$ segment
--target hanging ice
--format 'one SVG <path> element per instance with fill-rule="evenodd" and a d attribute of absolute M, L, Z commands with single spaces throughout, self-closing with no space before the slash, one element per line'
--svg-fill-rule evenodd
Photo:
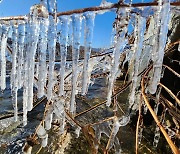
<path fill-rule="evenodd" d="M 25 32 L 25 23 L 23 22 L 21 23 L 19 23 L 18 30 L 18 48 L 17 57 L 18 55 L 17 62 L 18 63 L 17 66 L 18 64 L 17 68 L 18 66 L 17 71 L 17 77 L 18 85 L 18 89 L 22 87 L 23 86 L 22 77 L 23 70 L 24 60 L 24 48 Z"/>
<path fill-rule="evenodd" d="M 38 40 L 39 36 L 39 28 L 40 26 L 38 18 L 38 13 L 40 12 L 37 12 L 38 6 L 36 5 L 34 6 L 32 6 L 30 12 L 30 22 L 29 20 L 30 28 L 30 33 L 31 35 L 29 37 L 29 45 L 28 62 L 28 99 L 27 110 L 30 111 L 32 110 L 33 104 L 33 94 L 34 72 L 35 55 L 37 47 Z"/>
<path fill-rule="evenodd" d="M 133 75 L 132 80 L 132 87 L 129 99 L 129 106 L 132 107 L 130 106 L 134 105 L 135 96 L 135 92 L 136 90 L 138 77 L 139 69 L 139 63 L 141 60 L 141 56 L 143 48 L 144 35 L 146 28 L 146 19 L 144 17 L 138 16 L 137 23 L 136 22 L 137 29 L 135 26 L 135 34 L 137 37 L 135 43 L 138 43 L 136 44 L 138 45 L 135 44 L 135 52 L 133 56 L 133 70 L 132 77 Z"/>
<path fill-rule="evenodd" d="M 41 124 L 37 130 L 37 134 L 40 139 L 42 139 L 42 144 L 41 142 L 42 147 L 46 147 L 47 146 L 48 138 L 48 133 L 47 135 L 46 131 L 42 125 Z"/>
<path fill-rule="evenodd" d="M 120 56 L 124 49 L 127 43 L 127 39 L 125 37 L 126 32 L 127 34 L 128 17 L 127 19 L 128 13 L 127 15 L 127 10 L 123 8 L 124 9 L 118 10 L 118 18 L 122 19 L 119 22 L 117 19 L 115 27 L 116 33 L 114 37 L 114 50 L 112 56 L 112 64 L 109 77 L 108 78 L 108 90 L 106 106 L 110 106 L 111 102 L 111 99 L 113 88 L 114 83 L 116 79 L 119 68 L 120 60 Z"/>
<path fill-rule="evenodd" d="M 22 78 L 23 86 L 23 124 L 24 126 L 27 125 L 27 110 L 28 94 L 28 61 L 29 51 L 28 53 L 29 48 L 28 44 L 30 43 L 30 26 L 28 22 L 26 20 L 25 29 L 25 36 L 26 36 L 24 41 L 25 43 L 24 47 L 24 51 L 23 55 L 24 53 L 23 66 Z"/>
<path fill-rule="evenodd" d="M 64 95 L 64 82 L 65 72 L 66 62 L 67 50 L 68 34 L 68 30 L 70 19 L 68 16 L 63 16 L 59 18 L 60 20 L 61 27 L 60 40 L 60 54 L 61 58 L 60 69 L 60 88 L 59 86 L 60 91 L 59 93 L 61 97 L 62 96 Z"/>
<path fill-rule="evenodd" d="M 160 82 L 162 66 L 164 54 L 165 44 L 166 46 L 167 35 L 168 29 L 170 6 L 170 1 L 166 2 L 162 5 L 162 9 L 160 4 L 158 17 L 156 22 L 159 23 L 158 27 L 157 27 L 159 30 L 156 35 L 157 35 L 157 40 L 156 38 L 155 43 L 157 42 L 156 46 L 155 44 L 155 49 L 153 49 L 152 57 L 153 63 L 153 75 L 150 81 L 150 84 L 148 89 L 151 94 L 154 94 L 156 91 L 159 80 Z"/>
<path fill-rule="evenodd" d="M 46 114 L 45 118 L 44 122 L 45 120 L 45 126 L 46 130 L 49 130 L 51 127 L 51 125 L 53 117 L 53 108 L 54 107 L 50 106 Z"/>
<path fill-rule="evenodd" d="M 45 94 L 44 92 L 44 88 L 46 85 L 47 72 L 46 59 L 47 42 L 47 37 L 49 21 L 48 18 L 42 17 L 44 18 L 40 19 L 40 31 L 38 47 L 39 47 L 39 65 L 38 82 L 38 97 L 40 98 Z"/>
<path fill-rule="evenodd" d="M 18 28 L 18 24 L 17 26 L 16 23 L 11 23 L 15 25 L 11 26 L 13 27 L 12 30 L 13 31 L 12 36 L 13 36 L 12 39 L 12 63 L 11 78 L 11 85 L 12 97 L 12 101 L 14 108 L 14 113 L 15 121 L 19 120 L 18 119 L 18 113 L 17 98 L 18 85 L 17 74 L 17 52 L 18 50 L 17 45 L 18 41 L 17 43 Z"/>
<path fill-rule="evenodd" d="M 9 27 L 9 25 L 3 24 L 5 25 L 1 25 L 1 27 L 0 27 L 2 31 L 0 41 L 1 41 L 0 50 L 0 69 L 1 67 L 0 72 L 0 86 L 1 90 L 4 90 L 6 87 L 6 55 L 5 57 L 7 42 Z"/>
<path fill-rule="evenodd" d="M 82 19 L 81 15 L 76 14 L 72 16 L 73 35 L 72 50 L 72 90 L 71 95 L 70 108 L 70 112 L 73 113 L 75 112 L 75 96 L 77 93 L 77 85 L 78 65 L 79 53 L 80 43 L 81 29 Z"/>
<path fill-rule="evenodd" d="M 49 13 L 55 13 L 57 10 L 57 0 L 47 0 L 48 9 Z"/>
<path fill-rule="evenodd" d="M 93 13 L 87 12 L 89 13 L 84 14 L 85 18 L 85 22 L 84 39 L 84 56 L 83 73 L 83 80 L 82 78 L 83 82 L 82 93 L 84 96 L 87 92 L 89 83 L 88 84 L 88 80 L 89 76 L 88 78 L 89 61 L 90 56 L 91 52 L 92 42 L 93 35 L 94 23 L 95 15 L 94 11 Z"/>
<path fill-rule="evenodd" d="M 50 100 L 52 98 L 54 82 L 55 78 L 54 80 L 54 71 L 55 59 L 56 45 L 56 41 L 57 37 L 56 36 L 57 26 L 55 20 L 50 15 L 49 19 L 49 23 L 48 38 L 48 47 L 49 59 L 49 63 L 48 78 L 48 84 L 47 95 L 47 99 Z"/>

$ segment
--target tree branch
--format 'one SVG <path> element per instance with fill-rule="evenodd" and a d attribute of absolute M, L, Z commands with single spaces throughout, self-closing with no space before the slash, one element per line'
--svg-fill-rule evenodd
<path fill-rule="evenodd" d="M 62 12 L 58 12 L 56 15 L 57 17 L 65 15 L 79 14 L 87 12 L 96 11 L 100 11 L 113 9 L 120 8 L 136 7 L 140 7 L 153 6 L 158 6 L 158 3 L 156 2 L 152 2 L 150 3 L 135 3 L 130 6 L 131 5 L 117 3 L 107 6 L 103 7 L 105 6 L 99 6 L 86 8 L 73 10 L 69 11 Z M 6 21 L 13 20 L 24 20 L 28 17 L 26 16 L 12 16 L 8 17 L 1 17 L 0 20 Z M 169 4 L 172 6 L 180 6 L 180 2 L 173 2 Z"/>

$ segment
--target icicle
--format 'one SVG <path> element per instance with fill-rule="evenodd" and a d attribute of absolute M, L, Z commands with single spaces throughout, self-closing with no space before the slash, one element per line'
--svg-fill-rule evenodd
<path fill-rule="evenodd" d="M 126 9 L 120 9 L 122 10 L 118 10 L 118 12 L 117 12 L 119 20 L 116 20 L 115 26 L 116 32 L 115 36 L 114 37 L 114 50 L 112 56 L 112 64 L 110 72 L 108 79 L 108 90 L 106 106 L 110 106 L 111 102 L 111 99 L 113 88 L 114 83 L 116 79 L 119 68 L 120 60 L 120 56 L 124 49 L 127 43 L 127 38 L 126 40 L 125 35 L 127 32 L 127 26 L 129 18 L 128 20 L 127 16 L 128 18 L 128 13 Z"/>
<path fill-rule="evenodd" d="M 34 72 L 35 56 L 36 51 L 37 47 L 38 40 L 39 34 L 39 27 L 40 27 L 38 19 L 39 12 L 37 10 L 39 6 L 37 5 L 31 7 L 30 16 L 30 34 L 31 34 L 29 39 L 30 39 L 28 58 L 28 99 L 27 110 L 30 111 L 32 110 L 33 106 L 33 94 Z"/>
<path fill-rule="evenodd" d="M 81 29 L 82 19 L 81 15 L 76 15 L 78 14 L 72 16 L 73 35 L 72 52 L 72 62 L 73 60 L 72 65 L 72 89 L 71 96 L 70 107 L 70 111 L 71 113 L 75 113 L 75 96 L 77 93 L 77 79 L 78 71 L 77 73 L 78 69 L 78 63 L 79 55 L 80 43 Z"/>
<path fill-rule="evenodd" d="M 41 142 L 42 147 L 46 147 L 47 146 L 48 138 L 48 134 L 47 134 L 45 129 L 41 124 L 37 130 L 37 134 L 40 139 L 42 139 L 42 144 Z"/>
<path fill-rule="evenodd" d="M 41 2 L 40 2 L 44 7 L 48 8 L 48 4 L 47 0 L 41 0 Z"/>
<path fill-rule="evenodd" d="M 17 23 L 11 23 L 14 24 L 12 30 L 13 28 L 12 39 L 12 64 L 11 77 L 11 81 L 12 97 L 12 101 L 14 108 L 14 117 L 16 122 L 18 119 L 18 113 L 17 98 L 18 83 L 17 76 L 17 50 L 18 52 L 17 43 L 18 43 L 17 40 L 17 36 L 18 28 L 17 30 L 18 26 L 15 24 Z"/>
<path fill-rule="evenodd" d="M 25 44 L 24 49 L 25 47 L 24 51 L 23 68 L 23 73 L 22 77 L 23 85 L 23 124 L 24 126 L 27 125 L 27 110 L 28 94 L 28 87 L 29 89 L 28 84 L 28 59 L 29 54 L 28 49 L 29 51 L 29 46 L 28 46 L 30 42 L 30 27 L 29 23 L 26 22 L 25 27 Z"/>
<path fill-rule="evenodd" d="M 47 35 L 49 22 L 47 18 L 44 18 L 40 19 L 40 33 L 38 46 L 39 48 L 39 65 L 38 82 L 38 97 L 41 98 L 44 94 L 44 88 L 46 85 L 47 72 L 46 59 L 47 42 Z"/>
<path fill-rule="evenodd" d="M 152 59 L 154 63 L 153 68 L 153 75 L 150 81 L 150 84 L 148 89 L 151 94 L 154 94 L 156 92 L 157 86 L 160 80 L 161 76 L 162 65 L 163 61 L 165 45 L 166 45 L 167 36 L 168 28 L 169 18 L 170 6 L 170 2 L 168 1 L 161 6 L 161 1 L 160 3 L 159 12 L 157 20 L 158 20 L 157 22 L 159 23 L 158 28 L 159 29 L 157 35 L 158 35 L 156 40 L 154 41 L 158 42 L 157 45 L 154 45 L 155 47 L 154 51 L 152 55 Z"/>
<path fill-rule="evenodd" d="M 45 128 L 41 125 L 40 125 L 37 130 L 37 134 L 39 138 L 44 138 L 46 136 L 46 132 Z"/>
<path fill-rule="evenodd" d="M 110 106 L 111 102 L 111 98 L 112 94 L 113 86 L 116 79 L 119 67 L 119 63 L 120 55 L 122 52 L 127 42 L 127 40 L 120 40 L 120 38 L 116 38 L 119 40 L 115 40 L 115 46 L 113 56 L 113 63 L 109 77 L 108 88 L 108 92 L 106 105 L 109 106 Z"/>
<path fill-rule="evenodd" d="M 18 88 L 20 88 L 23 86 L 22 77 L 23 67 L 24 63 L 23 65 L 24 57 L 23 58 L 24 54 L 24 50 L 23 52 L 24 48 L 25 32 L 25 23 L 23 22 L 24 23 L 20 23 L 18 27 L 18 51 L 17 55 L 18 57 L 17 61 L 18 63 L 17 74 Z"/>
<path fill-rule="evenodd" d="M 42 138 L 42 144 L 41 142 L 42 147 L 46 147 L 48 143 L 48 134 L 46 134 L 45 138 Z"/>
<path fill-rule="evenodd" d="M 17 72 L 16 73 L 17 61 L 17 25 L 13 25 L 13 32 L 12 37 L 13 35 L 12 40 L 12 64 L 11 79 L 11 89 L 17 88 L 16 78 Z M 14 24 L 13 22 L 12 24 Z"/>
<path fill-rule="evenodd" d="M 46 114 L 45 119 L 45 126 L 46 130 L 47 130 L 51 129 L 51 125 L 53 117 L 53 108 L 51 107 L 50 106 Z"/>
<path fill-rule="evenodd" d="M 55 13 L 57 10 L 57 0 L 47 0 L 48 9 L 49 13 Z"/>
<path fill-rule="evenodd" d="M 128 114 L 127 116 L 123 116 L 119 119 L 119 123 L 120 127 L 125 126 L 129 123 L 130 119 L 130 116 Z"/>
<path fill-rule="evenodd" d="M 117 117 L 114 119 L 114 121 L 113 126 L 111 134 L 111 138 L 110 142 L 109 146 L 110 144 L 109 149 L 113 148 L 112 147 L 115 139 L 115 137 L 119 130 L 120 126 L 121 126 Z"/>
<path fill-rule="evenodd" d="M 63 16 L 61 17 L 60 18 L 61 27 L 60 40 L 60 54 L 61 58 L 60 69 L 60 88 L 59 86 L 60 91 L 59 93 L 61 97 L 62 96 L 64 95 L 64 84 L 65 70 L 66 62 L 67 50 L 68 34 L 68 30 L 70 19 L 68 16 Z"/>
<path fill-rule="evenodd" d="M 48 78 L 48 82 L 47 97 L 48 100 L 51 100 L 53 94 L 54 80 L 55 80 L 54 77 L 54 70 L 55 60 L 56 44 L 56 39 L 57 39 L 56 35 L 57 31 L 57 27 L 56 23 L 53 18 L 53 17 L 50 16 L 49 19 L 49 23 L 48 38 L 48 44 L 49 60 L 49 65 Z"/>
<path fill-rule="evenodd" d="M 81 127 L 78 126 L 75 131 L 76 137 L 77 138 L 79 138 L 80 130 L 81 132 Z"/>
<path fill-rule="evenodd" d="M 94 25 L 95 13 L 91 13 L 89 12 L 85 14 L 84 13 L 85 18 L 85 22 L 84 39 L 84 48 L 85 46 L 84 52 L 84 56 L 83 73 L 83 80 L 82 95 L 85 95 L 87 93 L 88 89 L 88 84 L 89 86 L 88 80 L 89 76 L 88 78 L 89 61 L 90 56 L 91 52 L 92 43 L 93 33 Z"/>
<path fill-rule="evenodd" d="M 64 112 L 65 108 L 64 110 L 65 101 L 61 96 L 60 99 L 58 98 L 53 99 L 54 102 L 53 106 L 54 104 L 54 110 L 53 110 L 55 114 L 61 121 L 60 130 L 60 134 L 63 134 L 64 133 L 65 121 L 65 110 Z"/>
<path fill-rule="evenodd" d="M 136 87 L 137 87 L 138 78 L 139 68 L 139 63 L 141 59 L 140 60 L 141 56 L 143 47 L 144 35 L 146 28 L 146 19 L 144 17 L 138 16 L 137 23 L 138 21 L 137 26 L 137 28 L 135 26 L 135 34 L 137 37 L 137 46 L 136 44 L 136 40 L 135 43 L 135 51 L 133 59 L 133 71 L 132 75 L 133 73 L 132 82 L 132 87 L 131 92 L 129 98 L 129 106 L 130 108 L 133 104 L 134 105 Z M 138 103 L 137 101 L 136 103 Z M 137 33 L 136 31 L 137 30 Z"/>
<path fill-rule="evenodd" d="M 1 66 L 0 73 L 0 84 L 1 90 L 4 90 L 6 87 L 6 55 L 5 57 L 6 53 L 6 49 L 8 34 L 9 29 L 9 25 L 2 25 L 1 29 L 2 28 L 1 42 L 0 51 L 0 62 Z"/>

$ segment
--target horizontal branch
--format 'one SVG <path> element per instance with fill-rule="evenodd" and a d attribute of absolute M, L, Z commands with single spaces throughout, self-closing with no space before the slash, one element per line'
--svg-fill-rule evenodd
<path fill-rule="evenodd" d="M 154 6 L 158 6 L 158 3 L 156 2 L 151 2 L 149 3 L 135 3 L 130 6 L 130 5 L 125 4 L 121 4 L 117 3 L 107 6 L 101 6 L 91 7 L 80 9 L 70 10 L 72 11 L 58 12 L 56 15 L 57 17 L 65 15 L 79 14 L 87 12 L 98 11 L 108 10 L 113 9 L 122 8 L 135 7 L 139 7 Z M 28 17 L 26 16 L 12 16 L 8 17 L 1 17 L 0 20 L 6 21 L 13 20 L 24 20 Z M 169 4 L 172 6 L 180 6 L 180 2 L 173 2 Z"/>
<path fill-rule="evenodd" d="M 57 16 L 67 15 L 78 14 L 84 13 L 90 11 L 98 11 L 109 10 L 114 8 L 118 8 L 131 7 L 139 7 L 154 6 L 158 6 L 158 3 L 156 2 L 153 2 L 149 3 L 135 3 L 130 6 L 130 5 L 125 4 L 121 4 L 117 3 L 107 6 L 92 7 L 80 9 L 74 10 L 63 12 L 57 13 Z M 180 2 L 172 2 L 171 5 L 174 6 L 180 6 Z"/>

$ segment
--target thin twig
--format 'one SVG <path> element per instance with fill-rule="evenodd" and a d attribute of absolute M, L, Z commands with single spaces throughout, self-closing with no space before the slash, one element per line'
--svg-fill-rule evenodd
<path fill-rule="evenodd" d="M 180 100 L 172 93 L 170 89 L 169 89 L 164 85 L 161 83 L 158 84 L 163 87 L 170 95 L 173 99 L 174 98 L 176 102 L 180 105 Z"/>
<path fill-rule="evenodd" d="M 39 154 L 42 149 L 42 145 L 36 153 L 37 154 Z"/>
<path fill-rule="evenodd" d="M 92 126 L 100 124 L 114 119 L 116 116 L 114 116 L 109 118 L 108 118 L 95 123 L 89 125 L 91 125 Z"/>
<path fill-rule="evenodd" d="M 70 114 L 66 111 L 65 112 L 70 119 L 78 126 L 82 128 L 84 127 L 80 125 Z"/>
<path fill-rule="evenodd" d="M 167 69 L 173 73 L 178 77 L 180 78 L 180 74 L 179 74 L 168 66 L 163 64 L 163 66 L 167 68 Z"/>

